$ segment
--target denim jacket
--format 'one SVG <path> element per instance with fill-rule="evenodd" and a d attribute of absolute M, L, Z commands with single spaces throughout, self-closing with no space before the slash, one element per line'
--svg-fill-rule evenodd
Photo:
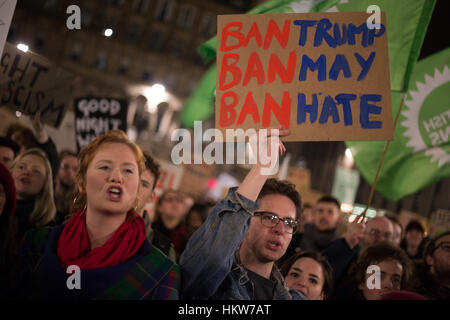
<path fill-rule="evenodd" d="M 215 206 L 205 222 L 191 237 L 181 257 L 180 262 L 182 277 L 182 299 L 206 299 L 229 300 L 254 300 L 253 284 L 249 278 L 246 271 L 239 258 L 239 246 L 249 228 L 252 216 L 260 204 L 250 200 L 237 193 L 237 187 L 230 189 L 227 196 Z M 302 300 L 306 298 L 295 290 L 288 291 L 284 285 L 284 280 L 275 264 L 271 274 L 271 279 L 277 281 L 273 299 L 288 300 Z"/>

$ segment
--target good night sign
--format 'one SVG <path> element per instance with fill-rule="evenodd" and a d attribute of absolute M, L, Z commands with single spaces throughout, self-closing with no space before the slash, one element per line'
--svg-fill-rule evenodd
<path fill-rule="evenodd" d="M 382 13 L 381 26 L 377 29 L 368 29 L 366 23 L 369 13 L 345 13 L 273 14 L 255 15 L 222 15 L 218 17 L 218 40 L 216 102 L 216 127 L 225 133 L 226 129 L 240 128 L 247 129 L 283 125 L 292 132 L 285 141 L 393 140 L 393 129 L 387 37 L 385 14 Z"/>

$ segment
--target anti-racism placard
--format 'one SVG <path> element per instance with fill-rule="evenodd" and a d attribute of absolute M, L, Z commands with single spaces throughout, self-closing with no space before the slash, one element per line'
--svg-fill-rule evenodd
<path fill-rule="evenodd" d="M 14 12 L 16 5 L 17 0 L 3 0 L 3 2 L 0 1 L 0 55 L 2 54 L 3 50 L 9 30 L 11 22 Z"/>
<path fill-rule="evenodd" d="M 366 22 L 370 15 L 366 13 L 353 12 L 345 13 L 272 14 L 252 15 L 218 15 L 218 40 L 216 102 L 216 127 L 225 135 L 225 129 L 242 128 L 261 128 L 282 125 L 290 129 L 291 133 L 285 140 L 292 141 L 392 140 L 393 129 L 387 37 L 385 14 L 382 13 L 379 28 L 369 29 Z"/>
<path fill-rule="evenodd" d="M 54 127 L 58 127 L 63 119 L 64 115 L 72 100 L 71 94 L 73 85 L 75 78 L 73 74 L 61 68 L 55 66 L 47 59 L 31 52 L 24 52 L 18 49 L 13 45 L 6 43 L 0 62 L 0 106 L 6 106 L 14 112 L 19 111 L 27 115 L 34 115 L 39 109 L 41 112 L 41 121 Z"/>
<path fill-rule="evenodd" d="M 74 102 L 75 114 L 75 130 L 76 142 L 78 150 L 79 151 L 86 146 L 97 137 L 113 129 L 119 129 L 126 132 L 127 128 L 127 122 L 128 102 L 124 99 L 105 98 L 93 97 L 76 98 Z"/>

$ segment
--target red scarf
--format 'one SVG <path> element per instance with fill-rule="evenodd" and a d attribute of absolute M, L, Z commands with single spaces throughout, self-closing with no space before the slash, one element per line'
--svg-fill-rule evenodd
<path fill-rule="evenodd" d="M 91 250 L 90 243 L 86 227 L 86 216 L 85 211 L 79 210 L 69 220 L 63 230 L 59 238 L 57 250 L 57 254 L 60 261 L 65 269 L 70 265 L 78 265 L 82 270 L 91 269 L 95 269 L 113 266 L 121 263 L 132 257 L 141 247 L 146 237 L 146 227 L 143 218 L 135 214 L 133 210 L 128 211 L 126 220 L 102 246 Z"/>

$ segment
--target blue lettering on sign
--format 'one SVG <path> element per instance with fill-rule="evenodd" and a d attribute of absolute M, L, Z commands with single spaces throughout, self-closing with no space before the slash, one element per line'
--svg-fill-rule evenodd
<path fill-rule="evenodd" d="M 305 123 L 306 119 L 306 113 L 310 113 L 310 122 L 313 123 L 317 120 L 318 109 L 318 105 L 317 94 L 312 94 L 312 98 L 313 100 L 311 105 L 306 104 L 306 98 L 305 94 L 299 92 L 298 97 L 297 119 L 297 124 Z"/>
<path fill-rule="evenodd" d="M 333 118 L 333 123 L 335 123 L 339 122 L 339 116 L 337 108 L 335 102 L 333 98 L 329 96 L 326 96 L 323 105 L 322 111 L 319 120 L 319 124 L 323 124 L 328 122 L 328 119 L 331 115 Z"/>
<path fill-rule="evenodd" d="M 369 114 L 381 114 L 381 107 L 367 103 L 370 102 L 377 102 L 381 101 L 381 95 L 375 94 L 368 94 L 360 96 L 360 123 L 362 128 L 367 129 L 379 129 L 382 125 L 382 121 L 369 121 Z"/>
<path fill-rule="evenodd" d="M 349 65 L 345 56 L 341 54 L 337 54 L 334 62 L 329 72 L 329 78 L 336 81 L 341 70 L 343 71 L 344 75 L 345 78 L 349 78 L 352 76 Z"/>
<path fill-rule="evenodd" d="M 307 73 L 308 67 L 312 71 L 318 70 L 318 81 L 322 81 L 326 80 L 326 56 L 322 53 L 315 63 L 312 59 L 310 59 L 305 53 L 302 58 L 302 63 L 299 74 L 299 81 L 305 81 L 307 77 Z"/>

